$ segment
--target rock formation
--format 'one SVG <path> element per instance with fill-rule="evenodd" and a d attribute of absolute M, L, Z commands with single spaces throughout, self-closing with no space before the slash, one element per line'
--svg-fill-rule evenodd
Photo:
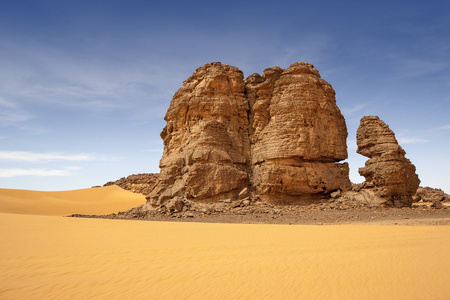
<path fill-rule="evenodd" d="M 162 206 L 179 208 L 181 201 L 209 202 L 227 199 L 235 199 L 247 188 L 246 194 L 259 196 L 266 201 L 276 203 L 296 203 L 319 198 L 336 190 L 345 190 L 351 185 L 348 176 L 348 165 L 336 163 L 347 158 L 346 136 L 347 132 L 345 121 L 336 104 L 334 91 L 329 83 L 320 78 L 318 71 L 308 63 L 295 63 L 285 70 L 278 67 L 266 69 L 263 75 L 253 74 L 244 81 L 243 73 L 238 68 L 218 63 L 211 63 L 197 69 L 175 94 L 165 117 L 167 124 L 160 135 L 164 141 L 164 152 L 160 163 L 161 173 L 155 186 L 147 198 L 152 207 Z"/>
<path fill-rule="evenodd" d="M 405 156 L 405 151 L 399 146 L 394 134 L 390 128 L 381 120 L 377 117 L 373 116 L 366 116 L 361 119 L 360 125 L 357 131 L 357 142 L 358 148 L 356 152 L 369 158 L 366 162 L 364 167 L 359 169 L 359 173 L 366 178 L 362 188 L 373 193 L 380 199 L 382 203 L 399 207 L 406 206 L 410 206 L 412 202 L 412 196 L 415 194 L 420 182 L 418 177 L 415 172 L 415 166 Z"/>
<path fill-rule="evenodd" d="M 258 194 L 266 201 L 280 203 L 288 203 L 302 198 L 309 199 L 320 197 L 335 190 L 348 188 L 350 184 L 348 177 L 348 165 L 335 163 L 347 158 L 347 148 L 346 144 L 347 132 L 345 121 L 336 104 L 334 90 L 325 80 L 321 79 L 319 73 L 312 65 L 299 62 L 291 65 L 288 69 L 284 70 L 278 67 L 266 69 L 262 77 L 257 74 L 251 75 L 246 81 L 246 88 L 250 106 L 250 112 L 251 162 L 253 174 L 252 182 Z"/>
<path fill-rule="evenodd" d="M 164 141 L 164 151 L 160 164 L 161 172 L 157 184 L 148 197 L 150 203 L 154 206 L 161 205 L 171 199 L 184 197 L 198 201 L 213 201 L 219 198 L 235 197 L 238 192 L 249 184 L 248 167 L 250 152 L 250 146 L 248 136 L 248 102 L 246 98 L 242 71 L 234 67 L 217 63 L 211 63 L 197 69 L 191 77 L 184 81 L 183 85 L 175 94 L 165 117 L 167 124 L 160 135 Z"/>
<path fill-rule="evenodd" d="M 424 204 L 431 207 L 436 208 L 443 208 L 448 207 L 442 203 L 450 203 L 450 195 L 446 194 L 443 190 L 435 188 L 427 187 L 419 187 L 413 197 L 413 201 L 415 206 L 420 206 Z"/>
<path fill-rule="evenodd" d="M 418 201 L 429 202 L 450 202 L 450 195 L 446 194 L 443 190 L 435 188 L 427 187 L 419 187 L 416 192 L 413 198 L 414 202 L 420 202 Z"/>
<path fill-rule="evenodd" d="M 103 185 L 104 186 L 116 185 L 124 189 L 132 192 L 146 195 L 149 194 L 156 182 L 159 174 L 151 173 L 144 173 L 142 174 L 134 174 L 120 179 L 116 181 L 110 181 Z"/>

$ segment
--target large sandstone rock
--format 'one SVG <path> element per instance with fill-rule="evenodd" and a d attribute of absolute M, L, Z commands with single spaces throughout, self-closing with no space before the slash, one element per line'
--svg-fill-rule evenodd
<path fill-rule="evenodd" d="M 369 158 L 364 167 L 359 169 L 359 173 L 365 177 L 364 188 L 373 190 L 376 196 L 381 198 L 384 204 L 391 205 L 398 207 L 406 206 L 410 206 L 412 202 L 412 195 L 414 195 L 419 185 L 420 181 L 415 171 L 415 166 L 405 156 L 405 151 L 399 146 L 394 134 L 390 128 L 381 120 L 375 116 L 366 116 L 361 119 L 360 125 L 357 131 L 357 142 L 358 148 L 356 152 Z"/>
<path fill-rule="evenodd" d="M 292 64 L 286 71 L 278 67 L 266 69 L 262 77 L 256 74 L 251 75 L 246 81 L 246 89 L 250 104 L 251 126 L 250 132 L 251 146 L 251 158 L 253 174 L 252 181 L 257 193 L 264 199 L 271 202 L 291 202 L 301 198 L 306 199 L 315 199 L 336 190 L 349 188 L 350 184 L 348 177 L 348 165 L 335 163 L 347 158 L 347 148 L 346 144 L 347 130 L 344 118 L 336 104 L 334 90 L 325 80 L 321 79 L 317 70 L 310 64 L 300 62 Z"/>
<path fill-rule="evenodd" d="M 168 200 L 175 197 L 184 197 L 195 201 L 212 201 L 222 197 L 234 197 L 245 187 L 249 184 L 248 169 L 248 163 L 250 155 L 250 145 L 248 137 L 248 102 L 244 92 L 243 73 L 238 68 L 218 63 L 212 63 L 199 68 L 184 82 L 182 87 L 175 94 L 165 117 L 167 124 L 160 135 L 164 141 L 164 151 L 160 164 L 161 171 L 159 180 L 148 197 L 150 203 L 154 206 L 163 204 Z"/>
<path fill-rule="evenodd" d="M 348 165 L 336 163 L 347 158 L 346 138 L 347 134 L 345 121 L 337 106 L 332 87 L 320 77 L 319 73 L 312 65 L 305 63 L 295 63 L 285 70 L 278 67 L 266 69 L 263 75 L 253 74 L 244 81 L 242 71 L 234 67 L 217 63 L 212 63 L 199 68 L 184 83 L 174 96 L 165 118 L 167 124 L 161 134 L 164 141 L 164 152 L 160 164 L 161 172 L 157 183 L 147 198 L 152 207 L 163 205 L 176 198 L 188 200 L 206 202 L 237 198 L 240 192 L 246 188 L 248 194 L 258 195 L 266 201 L 277 203 L 296 203 L 321 197 L 335 190 L 346 189 L 350 186 L 348 175 Z"/>
<path fill-rule="evenodd" d="M 414 202 L 429 202 L 433 203 L 442 202 L 450 202 L 450 195 L 446 194 L 443 190 L 435 188 L 427 187 L 419 187 L 413 197 Z"/>

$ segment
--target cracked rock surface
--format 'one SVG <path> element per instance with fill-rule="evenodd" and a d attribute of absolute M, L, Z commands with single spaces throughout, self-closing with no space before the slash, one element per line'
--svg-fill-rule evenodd
<path fill-rule="evenodd" d="M 285 69 L 277 67 L 266 69 L 262 75 L 252 74 L 245 81 L 242 71 L 235 67 L 215 62 L 200 67 L 187 79 L 175 94 L 165 117 L 167 124 L 161 134 L 164 144 L 164 152 L 160 162 L 161 172 L 155 185 L 147 197 L 149 208 L 156 208 L 168 204 L 172 207 L 178 201 L 190 201 L 202 203 L 217 202 L 228 199 L 236 200 L 245 188 L 268 203 L 294 204 L 316 201 L 336 190 L 346 190 L 350 187 L 348 163 L 338 163 L 347 158 L 347 130 L 344 118 L 336 104 L 335 93 L 331 85 L 321 78 L 318 71 L 310 64 L 298 62 Z"/>

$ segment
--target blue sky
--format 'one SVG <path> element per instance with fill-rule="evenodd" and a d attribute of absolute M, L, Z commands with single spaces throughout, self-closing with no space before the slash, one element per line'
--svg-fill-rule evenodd
<path fill-rule="evenodd" d="M 25 1 L 0 1 L 0 187 L 41 190 L 62 190 L 83 188 L 102 184 L 134 173 L 159 172 L 158 166 L 163 147 L 159 134 L 165 125 L 163 118 L 174 93 L 197 68 L 213 60 L 239 67 L 246 76 L 273 66 L 285 68 L 297 61 L 305 61 L 313 64 L 336 91 L 337 103 L 346 119 L 348 130 L 349 162 L 352 182 L 362 182 L 357 170 L 364 165 L 366 158 L 356 154 L 355 137 L 360 118 L 365 115 L 377 115 L 389 125 L 416 168 L 423 185 L 441 188 L 450 194 L 450 1 L 219 1 L 107 1 L 23 0 Z"/>

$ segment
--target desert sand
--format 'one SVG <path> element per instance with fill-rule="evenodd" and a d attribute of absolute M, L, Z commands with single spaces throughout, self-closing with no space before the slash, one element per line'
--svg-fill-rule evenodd
<path fill-rule="evenodd" d="M 450 299 L 450 226 L 401 226 L 356 224 L 319 226 L 309 225 L 287 225 L 162 222 L 76 218 L 61 217 L 74 207 L 85 208 L 82 213 L 103 213 L 93 210 L 94 206 L 108 210 L 120 204 L 135 206 L 123 190 L 102 188 L 77 191 L 60 192 L 44 197 L 48 192 L 20 192 L 13 196 L 9 190 L 0 190 L 0 299 Z M 46 204 L 39 208 L 36 203 L 39 199 Z M 26 211 L 17 208 L 32 206 Z"/>
<path fill-rule="evenodd" d="M 44 215 L 62 216 L 75 213 L 86 214 L 102 214 L 113 213 L 144 204 L 146 200 L 144 196 L 124 190 L 117 186 L 109 186 L 107 187 L 91 188 L 78 190 L 55 192 L 49 192 L 11 189 L 0 189 L 0 212 L 7 213 L 23 214 Z"/>

